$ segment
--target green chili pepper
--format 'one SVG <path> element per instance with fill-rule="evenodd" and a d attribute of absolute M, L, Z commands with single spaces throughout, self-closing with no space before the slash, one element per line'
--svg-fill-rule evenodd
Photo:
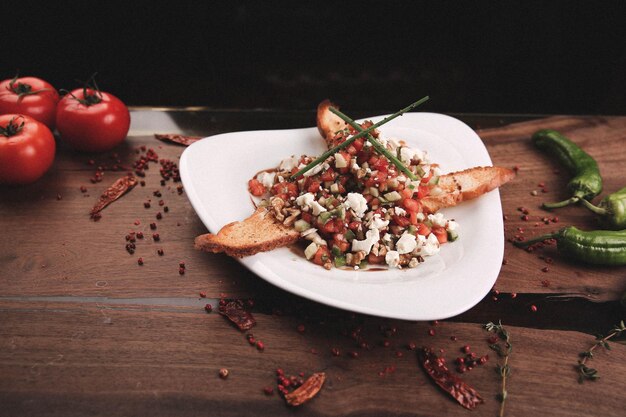
<path fill-rule="evenodd" d="M 579 202 L 582 198 L 589 200 L 598 195 L 602 189 L 602 181 L 596 161 L 573 142 L 555 130 L 545 129 L 534 133 L 532 137 L 533 143 L 539 148 L 546 151 L 556 157 L 571 173 L 575 175 L 568 183 L 567 188 L 571 193 L 571 198 L 557 203 L 544 203 L 542 207 L 550 209 L 562 207 Z"/>
<path fill-rule="evenodd" d="M 607 196 L 600 202 L 599 206 L 596 206 L 586 200 L 582 199 L 581 203 L 586 207 L 595 213 L 603 216 L 613 229 L 621 229 L 626 228 L 626 187 L 618 191 Z"/>
<path fill-rule="evenodd" d="M 601 265 L 626 265 L 626 230 L 616 231 L 597 230 L 593 231 L 582 231 L 573 226 L 568 226 L 554 233 L 545 235 L 529 240 L 521 242 L 513 242 L 517 247 L 526 247 L 550 239 L 556 239 L 558 251 L 565 256 L 585 263 Z"/>

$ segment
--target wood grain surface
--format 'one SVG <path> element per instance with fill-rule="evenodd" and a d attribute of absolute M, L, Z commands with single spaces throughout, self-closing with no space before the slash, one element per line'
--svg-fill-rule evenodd
<path fill-rule="evenodd" d="M 102 191 L 124 171 L 106 171 L 102 183 L 89 182 L 98 164 L 133 164 L 140 146 L 152 147 L 163 158 L 177 161 L 184 147 L 158 142 L 147 131 L 133 131 L 125 145 L 106 155 L 79 155 L 61 146 L 53 168 L 41 181 L 27 187 L 0 187 L 0 416 L 137 416 L 247 415 L 382 416 L 497 415 L 500 378 L 494 368 L 501 360 L 489 349 L 483 323 L 500 319 L 509 330 L 514 345 L 505 416 L 549 415 L 554 416 L 623 416 L 626 381 L 626 347 L 617 340 L 611 351 L 599 349 L 589 364 L 599 370 L 600 380 L 578 384 L 575 367 L 579 354 L 594 344 L 594 333 L 607 333 L 625 314 L 617 299 L 626 291 L 626 269 L 575 265 L 550 250 L 532 254 L 506 243 L 504 265 L 493 292 L 470 311 L 439 323 L 407 322 L 357 315 L 304 300 L 271 286 L 226 256 L 194 252 L 193 237 L 206 231 L 184 195 L 177 192 L 178 183 L 160 184 L 159 164 L 152 164 L 141 185 L 104 210 L 100 222 L 90 221 L 88 213 Z M 601 227 L 594 216 L 578 206 L 547 213 L 539 208 L 541 201 L 563 199 L 568 176 L 564 169 L 532 147 L 528 138 L 535 130 L 547 127 L 559 129 L 597 159 L 605 182 L 605 194 L 622 188 L 626 153 L 626 117 L 549 117 L 506 125 L 513 117 L 460 115 L 478 131 L 496 165 L 520 168 L 514 181 L 501 189 L 506 237 L 538 235 L 571 224 L 586 228 Z M 410 343 L 442 349 L 450 367 L 466 343 L 478 356 L 489 354 L 488 362 L 460 376 L 480 392 L 486 403 L 469 413 L 433 386 L 419 367 L 415 351 L 406 348 Z M 184 133 L 205 135 L 237 130 L 311 126 L 312 112 L 172 112 L 171 116 Z M 276 394 L 276 367 L 294 375 L 325 371 L 328 379 L 319 396 L 294 411 Z M 265 344 L 264 352 L 251 347 L 243 334 L 217 313 L 206 314 L 203 305 L 225 298 L 254 299 L 253 313 L 259 323 L 250 331 Z M 125 251 L 125 235 L 132 231 L 145 233 L 133 256 Z M 133 117 L 149 117 L 163 112 L 135 111 Z M 522 220 L 518 207 L 529 209 L 529 221 Z M 218 378 L 219 368 L 229 369 L 228 379 Z M 543 224 L 542 218 L 557 216 L 558 223 Z M 179 275 L 179 261 L 185 262 L 185 275 Z M 274 395 L 264 395 L 263 388 L 274 387 Z M 152 241 L 154 231 L 160 234 L 160 242 Z"/>

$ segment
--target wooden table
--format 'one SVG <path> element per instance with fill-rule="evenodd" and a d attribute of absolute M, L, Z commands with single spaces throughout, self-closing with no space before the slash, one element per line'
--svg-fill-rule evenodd
<path fill-rule="evenodd" d="M 237 416 L 242 415 L 460 416 L 471 415 L 432 384 L 418 365 L 416 353 L 408 348 L 409 343 L 441 349 L 450 366 L 466 344 L 478 355 L 489 355 L 488 363 L 460 376 L 480 392 L 486 401 L 472 415 L 497 416 L 501 378 L 493 369 L 503 361 L 489 349 L 483 323 L 501 320 L 513 340 L 505 415 L 513 416 L 623 416 L 626 387 L 626 346 L 614 342 L 610 351 L 599 349 L 589 364 L 599 370 L 600 380 L 577 384 L 577 355 L 594 344 L 594 333 L 606 333 L 626 315 L 618 300 L 626 288 L 626 268 L 591 267 L 569 263 L 550 249 L 532 254 L 506 243 L 505 262 L 493 292 L 470 311 L 439 323 L 405 322 L 352 314 L 304 300 L 271 286 L 228 257 L 195 252 L 192 238 L 207 231 L 173 181 L 161 185 L 158 164 L 152 164 L 141 185 L 104 210 L 101 221 L 90 221 L 88 213 L 102 191 L 124 172 L 107 170 L 101 183 L 90 182 L 98 165 L 131 165 L 144 145 L 155 150 L 159 157 L 176 161 L 184 147 L 160 142 L 151 136 L 156 132 L 208 135 L 239 130 L 306 127 L 314 124 L 314 112 L 178 110 L 135 109 L 129 140 L 112 154 L 83 156 L 60 147 L 53 169 L 40 182 L 23 188 L 0 188 L 0 416 L 167 415 Z M 538 128 L 549 127 L 563 131 L 598 160 L 608 193 L 623 187 L 626 156 L 626 117 L 559 117 L 455 115 L 479 131 L 496 165 L 520 168 L 517 178 L 501 190 L 506 237 L 531 236 L 570 224 L 586 227 L 599 227 L 594 216 L 577 206 L 550 213 L 539 210 L 540 201 L 565 199 L 566 172 L 531 146 L 528 136 Z M 276 368 L 294 375 L 325 371 L 328 380 L 318 397 L 294 411 L 276 393 Z M 252 299 L 258 325 L 250 331 L 266 346 L 259 352 L 223 316 L 203 310 L 207 302 L 216 307 L 220 298 Z M 145 233 L 133 256 L 125 252 L 125 236 L 132 231 Z M 154 243 L 149 223 L 156 223 L 161 240 Z M 217 377 L 220 367 L 230 370 L 227 380 Z M 529 209 L 528 221 L 523 221 L 519 206 Z M 179 261 L 185 261 L 185 274 L 179 275 Z M 266 396 L 263 388 L 274 387 L 274 395 Z M 560 219 L 546 225 L 541 219 Z"/>

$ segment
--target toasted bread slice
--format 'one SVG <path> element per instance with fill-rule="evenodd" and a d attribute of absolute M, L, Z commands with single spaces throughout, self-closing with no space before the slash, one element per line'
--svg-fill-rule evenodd
<path fill-rule="evenodd" d="M 289 226 L 286 226 L 279 222 L 263 207 L 259 207 L 251 216 L 244 220 L 227 224 L 216 234 L 206 234 L 196 237 L 195 242 L 196 249 L 216 253 L 224 252 L 232 257 L 244 257 L 286 246 L 295 243 L 301 234 Z"/>
<path fill-rule="evenodd" d="M 429 196 L 421 200 L 421 201 L 426 212 L 434 213 L 442 208 L 455 206 L 462 202 L 476 198 L 506 183 L 515 177 L 515 173 L 510 169 L 499 167 L 475 167 L 469 169 L 440 176 L 437 186 Z"/>
<path fill-rule="evenodd" d="M 344 129 L 348 124 L 329 110 L 330 107 L 339 108 L 337 105 L 333 104 L 330 100 L 326 99 L 319 104 L 317 110 L 317 124 L 318 130 L 326 142 L 328 147 L 330 148 L 334 146 L 332 139 L 337 131 Z"/>

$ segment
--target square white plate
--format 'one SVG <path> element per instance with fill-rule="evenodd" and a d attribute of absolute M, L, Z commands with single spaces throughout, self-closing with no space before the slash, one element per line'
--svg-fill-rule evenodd
<path fill-rule="evenodd" d="M 284 248 L 240 259 L 245 266 L 265 280 L 289 292 L 332 306 L 357 312 L 392 318 L 411 320 L 437 320 L 457 315 L 473 307 L 490 291 L 500 271 L 504 248 L 503 220 L 498 189 L 479 198 L 442 211 L 446 216 L 460 223 L 459 240 L 443 245 L 438 255 L 427 257 L 425 262 L 413 269 L 376 271 L 326 270 Z M 285 158 L 294 155 L 319 155 L 327 149 L 316 128 L 238 132 L 212 136 L 194 143 L 183 152 L 180 162 L 181 177 L 188 197 L 201 220 L 213 234 L 226 224 L 248 217 L 254 210 L 246 182 L 259 171 L 275 167 Z M 444 173 L 477 166 L 491 166 L 492 162 L 482 141 L 472 129 L 455 118 L 435 113 L 408 113 L 379 128 L 385 136 L 406 140 L 407 145 L 427 151 L 430 161 L 439 164 Z M 386 116 L 368 118 L 375 122 Z"/>

